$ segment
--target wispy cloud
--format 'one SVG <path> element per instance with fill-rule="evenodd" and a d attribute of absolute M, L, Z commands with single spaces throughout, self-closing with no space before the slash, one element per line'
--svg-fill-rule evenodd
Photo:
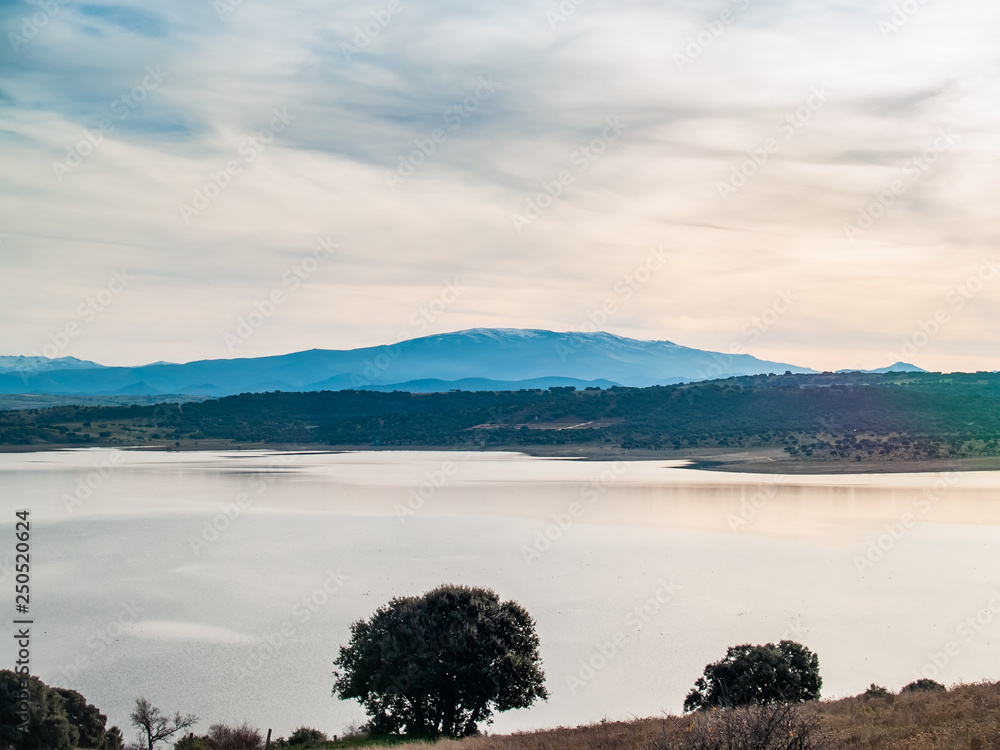
<path fill-rule="evenodd" d="M 795 286 L 802 300 L 755 344 L 752 354 L 817 367 L 880 366 L 891 348 L 995 247 L 998 62 L 994 51 L 1000 8 L 979 0 L 924 4 L 887 36 L 894 3 L 728 0 L 711 3 L 588 0 L 566 14 L 558 2 L 485 4 L 377 0 L 351 5 L 302 0 L 280 3 L 190 0 L 153 7 L 141 2 L 78 3 L 0 5 L 0 66 L 1 232 L 9 235 L 0 248 L 0 352 L 30 353 L 72 313 L 72 305 L 116 268 L 128 267 L 134 285 L 65 353 L 111 363 L 228 356 L 221 335 L 318 236 L 333 236 L 339 252 L 240 352 L 241 356 L 392 341 L 411 311 L 435 296 L 446 278 L 460 277 L 467 292 L 435 322 L 435 331 L 493 325 L 570 329 L 653 247 L 669 247 L 673 262 L 615 315 L 612 332 L 722 350 L 781 287 Z M 987 289 L 921 354 L 923 367 L 978 369 L 999 367 L 991 326 L 1000 290 Z M 963 136 L 854 244 L 845 239 L 843 226 L 948 126 Z M 745 185 L 722 201 L 717 184 L 770 137 L 781 143 Z M 574 178 L 525 231 L 516 232 L 509 218 L 567 169 Z M 177 209 L 232 161 L 241 169 L 195 220 L 185 223 Z M 115 126 L 61 183 L 52 168 L 104 121 Z M 785 140 L 776 123 L 825 85 L 831 98 Z M 629 127 L 583 169 L 572 160 L 616 116 Z M 295 116 L 282 131 L 266 134 L 275 107 Z M 402 160 L 421 164 L 399 185 L 386 184 Z M 157 66 L 169 76 L 146 91 L 144 78 Z M 475 95 L 483 77 L 498 83 L 489 97 Z"/>

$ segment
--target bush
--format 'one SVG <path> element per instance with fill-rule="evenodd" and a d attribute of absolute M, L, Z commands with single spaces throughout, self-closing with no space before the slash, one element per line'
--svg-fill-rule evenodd
<path fill-rule="evenodd" d="M 209 727 L 208 739 L 214 750 L 259 750 L 265 744 L 260 730 L 245 722 L 240 726 L 231 726 L 224 724 L 216 724 Z"/>
<path fill-rule="evenodd" d="M 107 732 L 105 736 L 105 743 L 104 750 L 124 750 L 125 742 L 121 730 L 116 726 L 112 726 Z"/>
<path fill-rule="evenodd" d="M 807 648 L 795 642 L 785 640 L 777 644 L 735 646 L 728 649 L 724 659 L 706 666 L 702 677 L 698 679 L 683 703 L 685 711 L 716 707 L 726 707 L 775 703 L 797 703 L 819 698 L 822 684 L 817 656 Z"/>
<path fill-rule="evenodd" d="M 323 732 L 316 729 L 303 726 L 297 729 L 288 737 L 287 741 L 288 745 L 297 745 L 318 742 L 324 742 L 328 740 L 327 735 Z"/>
<path fill-rule="evenodd" d="M 919 679 L 903 687 L 901 692 L 906 693 L 936 691 L 945 691 L 948 689 L 942 684 L 930 679 Z"/>
<path fill-rule="evenodd" d="M 207 737 L 202 737 L 196 736 L 192 733 L 189 733 L 176 742 L 173 750 L 214 750 Z"/>
<path fill-rule="evenodd" d="M 822 746 L 815 715 L 805 716 L 794 706 L 782 703 L 771 703 L 764 705 L 723 709 L 701 712 L 693 717 L 681 746 L 682 750 L 817 750 Z"/>
<path fill-rule="evenodd" d="M 891 693 L 888 689 L 882 686 L 872 683 L 861 696 L 864 699 L 887 698 Z"/>

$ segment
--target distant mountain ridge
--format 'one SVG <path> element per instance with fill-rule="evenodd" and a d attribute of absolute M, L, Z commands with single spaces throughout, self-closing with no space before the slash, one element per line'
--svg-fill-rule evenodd
<path fill-rule="evenodd" d="M 872 374 L 887 374 L 893 372 L 898 372 L 905 373 L 910 372 L 927 373 L 928 371 L 909 363 L 900 361 L 886 367 L 878 368 L 869 370 L 843 369 L 836 371 L 840 373 L 860 372 Z"/>
<path fill-rule="evenodd" d="M 916 372 L 925 373 L 929 371 L 911 364 L 899 361 L 890 366 L 866 371 L 870 373 L 883 374 L 894 372 Z"/>
<path fill-rule="evenodd" d="M 0 373 L 21 372 L 38 372 L 71 369 L 78 369 L 101 368 L 105 366 L 90 361 L 82 360 L 72 357 L 50 358 L 42 356 L 22 356 L 0 356 Z"/>
<path fill-rule="evenodd" d="M 543 329 L 476 329 L 426 336 L 393 344 L 348 350 L 314 350 L 257 358 L 204 360 L 180 364 L 158 363 L 134 367 L 107 367 L 70 358 L 27 364 L 17 357 L 0 358 L 0 393 L 26 393 L 80 395 L 124 395 L 191 394 L 215 396 L 271 391 L 454 389 L 485 390 L 559 386 L 592 387 L 661 385 L 739 375 L 816 372 L 796 365 L 761 360 L 746 354 L 726 354 L 694 349 L 666 341 L 641 341 L 608 333 L 551 332 Z"/>

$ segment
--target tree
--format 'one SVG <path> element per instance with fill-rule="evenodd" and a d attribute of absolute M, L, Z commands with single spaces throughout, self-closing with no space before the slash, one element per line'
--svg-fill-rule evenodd
<path fill-rule="evenodd" d="M 783 640 L 778 644 L 754 645 L 742 645 L 729 648 L 724 659 L 706 666 L 704 672 L 684 701 L 684 711 L 691 711 L 703 708 L 802 702 L 819 698 L 822 684 L 817 656 L 807 648 L 793 641 Z"/>
<path fill-rule="evenodd" d="M 121 730 L 116 726 L 112 726 L 106 733 L 104 750 L 123 750 L 125 744 Z"/>
<path fill-rule="evenodd" d="M 165 740 L 178 732 L 191 727 L 198 721 L 198 717 L 190 714 L 183 717 L 178 711 L 172 718 L 162 713 L 160 709 L 154 706 L 144 697 L 140 697 L 136 702 L 135 708 L 130 715 L 131 723 L 145 734 L 145 740 L 147 744 L 147 750 L 153 750 L 156 743 Z"/>
<path fill-rule="evenodd" d="M 536 699 L 547 699 L 534 621 L 520 605 L 512 601 L 501 603 L 497 594 L 488 589 L 443 585 L 419 597 L 396 598 L 376 611 L 369 621 L 361 620 L 352 625 L 350 644 L 341 647 L 335 663 L 333 695 L 359 701 L 371 718 L 367 729 L 374 734 L 403 734 L 422 737 L 471 735 L 478 733 L 478 723 L 491 721 L 493 713 L 530 706 Z"/>
<path fill-rule="evenodd" d="M 904 686 L 901 691 L 902 693 L 921 692 L 944 691 L 948 690 L 944 685 L 931 679 L 921 678 Z"/>
<path fill-rule="evenodd" d="M 13 746 L 26 749 L 43 748 L 54 750 L 68 750 L 72 748 L 101 748 L 104 742 L 106 718 L 98 709 L 88 703 L 80 693 L 67 689 L 50 687 L 36 677 L 17 674 L 8 670 L 0 670 L 0 747 Z"/>
<path fill-rule="evenodd" d="M 82 748 L 101 748 L 104 743 L 107 717 L 92 705 L 88 704 L 86 700 L 78 691 L 55 687 L 50 689 L 57 693 L 63 698 L 65 711 L 70 724 L 78 730 L 78 738 L 75 744 Z"/>

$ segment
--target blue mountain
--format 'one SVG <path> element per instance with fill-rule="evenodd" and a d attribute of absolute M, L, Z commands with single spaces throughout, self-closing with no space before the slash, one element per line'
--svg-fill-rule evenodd
<path fill-rule="evenodd" d="M 577 386 L 617 384 L 640 387 L 740 375 L 792 372 L 805 374 L 814 370 L 783 363 L 765 361 L 746 354 L 724 354 L 690 348 L 667 341 L 641 341 L 602 332 L 585 333 L 538 330 L 481 328 L 422 337 L 394 344 L 348 350 L 313 350 L 268 357 L 193 361 L 185 364 L 158 363 L 135 367 L 102 367 L 91 363 L 83 367 L 5 371 L 0 361 L 0 393 L 29 393 L 75 395 L 117 395 L 193 394 L 219 396 L 248 392 L 361 389 L 384 390 L 447 390 L 451 388 L 489 390 L 513 387 L 542 387 L 538 385 L 519 385 L 524 381 Z"/>

